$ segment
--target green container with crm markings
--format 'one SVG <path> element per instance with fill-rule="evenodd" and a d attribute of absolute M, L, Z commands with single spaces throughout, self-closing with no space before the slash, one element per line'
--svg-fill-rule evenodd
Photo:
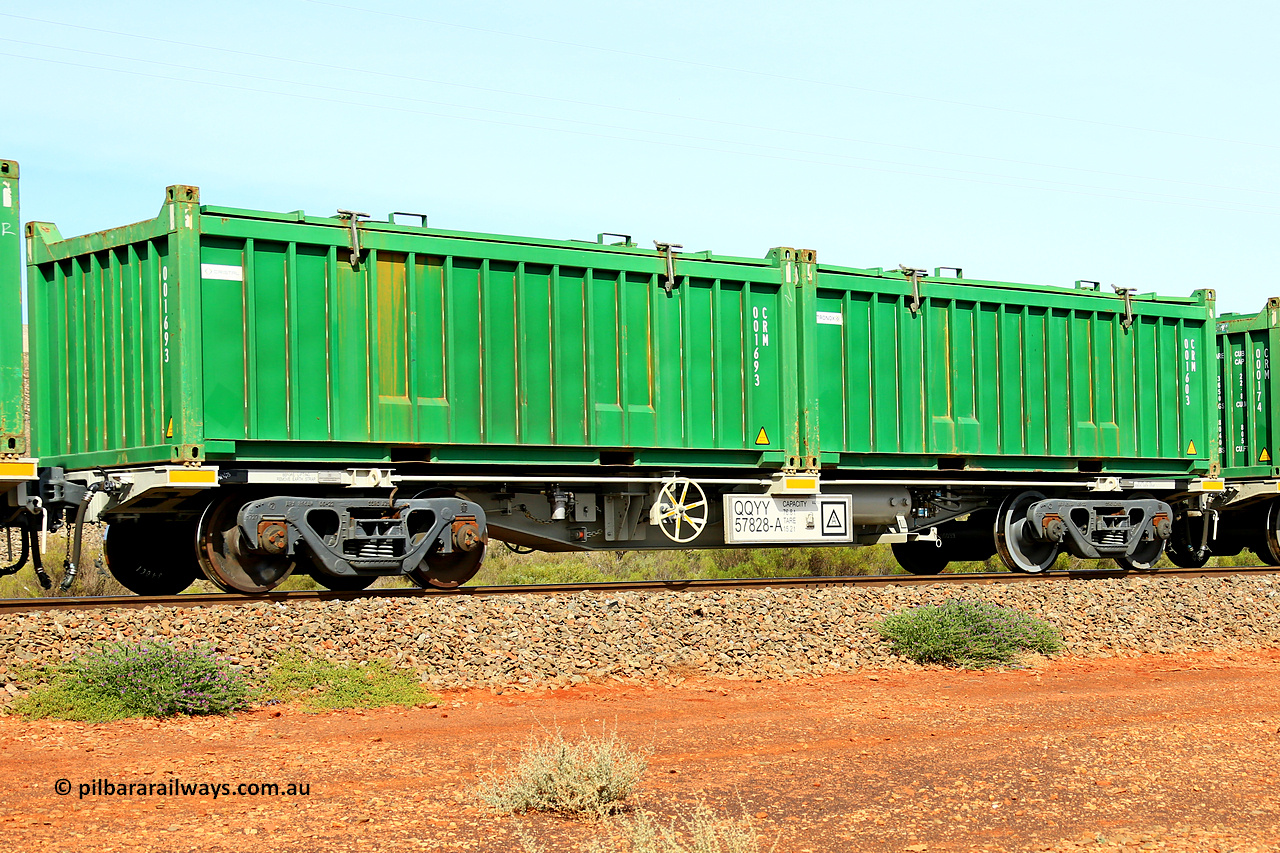
<path fill-rule="evenodd" d="M 1217 330 L 1220 349 L 1217 365 L 1220 374 L 1219 401 L 1223 473 L 1227 477 L 1269 479 L 1280 475 L 1280 466 L 1275 457 L 1280 450 L 1280 421 L 1274 410 L 1275 401 L 1280 398 L 1280 377 L 1271 373 L 1270 356 L 1280 342 L 1280 299 L 1271 298 L 1260 313 L 1253 315 L 1226 314 L 1218 318 Z"/>
<path fill-rule="evenodd" d="M 19 209 L 19 170 L 17 161 L 0 159 L 0 455 L 25 453 L 27 449 L 24 435 L 21 288 L 22 254 L 23 249 Z"/>
<path fill-rule="evenodd" d="M 821 265 L 815 269 L 813 348 L 818 355 L 806 401 L 819 415 L 806 421 L 825 468 L 964 469 L 1131 475 L 1208 474 L 1217 461 L 1214 291 L 1204 289 L 1186 297 L 1101 292 L 1095 282 L 1068 288 L 978 280 L 917 270 L 855 269 Z"/>
<path fill-rule="evenodd" d="M 639 466 L 662 470 L 811 468 L 919 472 L 962 469 L 1175 475 L 1208 472 L 1217 459 L 1212 291 L 1177 299 L 821 265 L 813 251 L 777 247 L 760 259 L 637 247 L 630 239 L 548 240 L 427 228 L 425 222 L 367 221 L 202 205 L 196 187 L 173 186 L 154 220 L 66 240 L 48 222 L 28 225 L 33 444 L 43 463 L 73 468 L 185 462 L 342 465 L 490 465 L 498 471 L 546 466 Z"/>
<path fill-rule="evenodd" d="M 431 462 L 518 465 L 561 464 L 780 468 L 795 454 L 794 337 L 797 321 L 794 251 L 779 248 L 762 260 L 678 253 L 668 296 L 666 253 L 619 242 L 553 241 L 435 229 L 395 221 L 351 223 L 350 217 L 314 217 L 202 205 L 194 187 L 174 186 L 156 219 L 65 241 L 49 223 L 32 223 L 29 276 L 35 445 L 44 463 L 75 468 L 184 461 L 366 464 Z"/>

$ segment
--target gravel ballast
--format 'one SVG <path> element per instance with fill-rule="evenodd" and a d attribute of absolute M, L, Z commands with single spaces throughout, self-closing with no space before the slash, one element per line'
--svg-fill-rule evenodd
<path fill-rule="evenodd" d="M 873 625 L 886 614 L 951 598 L 990 602 L 1041 617 L 1062 632 L 1067 655 L 1098 656 L 1280 646 L 1280 575 L 1195 579 L 1148 577 L 1006 584 L 753 589 L 725 591 L 360 600 L 202 607 L 38 612 L 0 616 L 0 647 L 7 649 L 0 680 L 9 696 L 25 686 L 18 680 L 34 667 L 68 661 L 103 643 L 155 639 L 186 647 L 205 643 L 251 673 L 261 672 L 279 652 L 291 649 L 340 663 L 380 659 L 415 668 L 430 687 L 536 689 L 610 679 L 676 681 L 695 676 L 734 679 L 777 679 L 845 671 L 860 667 L 913 666 L 891 655 Z"/>

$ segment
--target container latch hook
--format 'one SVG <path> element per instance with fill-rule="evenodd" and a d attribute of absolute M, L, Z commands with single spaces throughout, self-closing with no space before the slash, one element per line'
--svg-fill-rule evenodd
<path fill-rule="evenodd" d="M 921 305 L 921 300 L 919 288 L 919 282 L 921 277 L 927 274 L 926 270 L 913 268 L 903 265 L 899 265 L 899 269 L 910 282 L 912 287 L 912 300 L 908 305 L 914 317 L 917 313 Z"/>
<path fill-rule="evenodd" d="M 655 248 L 665 254 L 666 269 L 665 278 L 661 285 L 665 291 L 668 298 L 673 297 L 673 290 L 676 285 L 675 276 L 675 259 L 673 249 L 683 249 L 683 245 L 654 241 Z"/>
<path fill-rule="evenodd" d="M 368 218 L 370 214 L 350 210 L 340 209 L 336 212 L 341 216 L 348 218 L 350 222 L 350 263 L 354 270 L 359 267 L 361 250 L 358 227 L 358 222 L 361 217 Z"/>
<path fill-rule="evenodd" d="M 1117 286 L 1113 284 L 1112 286 L 1117 294 L 1123 296 L 1124 302 L 1124 316 L 1122 320 L 1122 327 L 1127 330 L 1133 325 L 1133 314 L 1132 309 L 1131 296 L 1136 293 L 1136 289 Z"/>

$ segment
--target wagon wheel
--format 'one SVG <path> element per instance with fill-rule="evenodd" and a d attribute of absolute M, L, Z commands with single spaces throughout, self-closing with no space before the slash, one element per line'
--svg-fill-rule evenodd
<path fill-rule="evenodd" d="M 1132 555 L 1116 557 L 1115 562 L 1123 569 L 1127 571 L 1138 571 L 1147 572 L 1154 571 L 1154 566 L 1165 552 L 1166 540 L 1155 538 L 1150 541 L 1139 542 Z M 1145 493 L 1137 493 L 1131 496 L 1135 499 L 1151 499 L 1152 495 Z"/>
<path fill-rule="evenodd" d="M 1165 540 L 1155 539 L 1148 542 L 1141 542 L 1131 556 L 1116 556 L 1115 561 L 1119 566 L 1127 571 L 1154 571 L 1155 565 L 1165 553 Z"/>
<path fill-rule="evenodd" d="M 470 580 L 480 569 L 487 554 L 488 536 L 487 529 L 481 531 L 474 521 L 464 517 L 453 521 L 454 550 L 448 554 L 441 553 L 439 544 L 435 544 L 417 567 L 405 574 L 407 578 L 421 588 L 453 589 Z M 437 486 L 415 493 L 414 498 L 459 497 L 469 500 L 453 489 Z"/>
<path fill-rule="evenodd" d="M 899 565 L 908 572 L 915 575 L 936 575 L 941 573 L 950 562 L 943 548 L 938 547 L 935 542 L 907 542 L 891 544 L 891 550 Z"/>
<path fill-rule="evenodd" d="M 1202 551 L 1200 547 L 1202 529 L 1198 524 L 1193 528 L 1185 514 L 1175 516 L 1170 538 L 1166 541 L 1165 554 L 1173 564 L 1179 567 L 1193 569 L 1205 566 L 1213 553 L 1207 545 Z M 1201 517 L 1201 524 L 1209 524 L 1209 515 L 1206 511 Z"/>
<path fill-rule="evenodd" d="M 150 596 L 176 595 L 202 575 L 196 556 L 196 524 L 193 520 L 156 517 L 150 524 L 139 521 L 119 521 L 109 523 L 104 534 L 103 551 L 107 567 L 111 574 L 122 586 L 139 595 Z"/>
<path fill-rule="evenodd" d="M 1264 564 L 1275 566 L 1280 566 L 1280 513 L 1280 500 L 1273 500 L 1267 506 L 1265 512 L 1262 516 L 1265 525 L 1263 530 L 1259 531 L 1250 547 Z"/>
<path fill-rule="evenodd" d="M 462 550 L 457 542 L 458 535 L 455 531 L 455 546 L 452 552 L 448 554 L 441 553 L 438 545 L 433 547 L 418 566 L 407 574 L 408 578 L 419 587 L 424 588 L 454 589 L 474 577 L 482 565 L 487 549 L 488 538 L 487 531 L 480 532 L 471 550 Z"/>
<path fill-rule="evenodd" d="M 253 594 L 265 593 L 281 584 L 295 569 L 297 562 L 294 557 L 256 552 L 245 547 L 237 522 L 238 512 L 249 499 L 243 495 L 231 493 L 210 504 L 200 518 L 197 533 L 199 564 L 205 576 L 218 587 L 226 591 Z"/>
<path fill-rule="evenodd" d="M 1006 566 L 1012 571 L 1027 573 L 1040 573 L 1052 566 L 1058 555 L 1059 549 L 1058 543 L 1040 541 L 1032 536 L 1026 516 L 1031 505 L 1046 498 L 1043 494 L 1035 491 L 1012 494 L 1003 501 L 996 515 L 995 528 L 995 539 L 997 552 Z"/>
<path fill-rule="evenodd" d="M 655 523 L 670 540 L 682 544 L 690 542 L 698 537 L 707 525 L 709 516 L 709 505 L 703 490 L 696 482 L 684 477 L 674 477 L 663 484 L 651 514 L 651 523 Z"/>

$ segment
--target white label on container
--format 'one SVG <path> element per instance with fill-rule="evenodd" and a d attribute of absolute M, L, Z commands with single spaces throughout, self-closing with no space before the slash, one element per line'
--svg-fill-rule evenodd
<path fill-rule="evenodd" d="M 817 323 L 821 325 L 830 325 L 843 326 L 843 315 L 839 312 L 831 312 L 817 311 Z"/>
<path fill-rule="evenodd" d="M 243 281 L 243 267 L 234 265 L 212 264 L 201 264 L 201 277 L 205 279 L 221 280 L 226 281 Z"/>
<path fill-rule="evenodd" d="M 853 536 L 851 524 L 852 497 L 847 495 L 780 496 L 740 494 L 726 494 L 724 498 L 724 527 L 726 543 L 771 543 L 775 544 L 852 542 Z"/>
<path fill-rule="evenodd" d="M 10 208 L 12 207 L 12 192 L 10 183 L 6 182 L 3 184 L 2 197 L 2 202 L 3 207 Z"/>
<path fill-rule="evenodd" d="M 753 318 L 752 322 L 753 344 L 752 354 L 753 374 L 753 386 L 760 387 L 760 367 L 761 347 L 769 347 L 770 343 L 768 307 L 753 306 L 752 311 Z"/>

